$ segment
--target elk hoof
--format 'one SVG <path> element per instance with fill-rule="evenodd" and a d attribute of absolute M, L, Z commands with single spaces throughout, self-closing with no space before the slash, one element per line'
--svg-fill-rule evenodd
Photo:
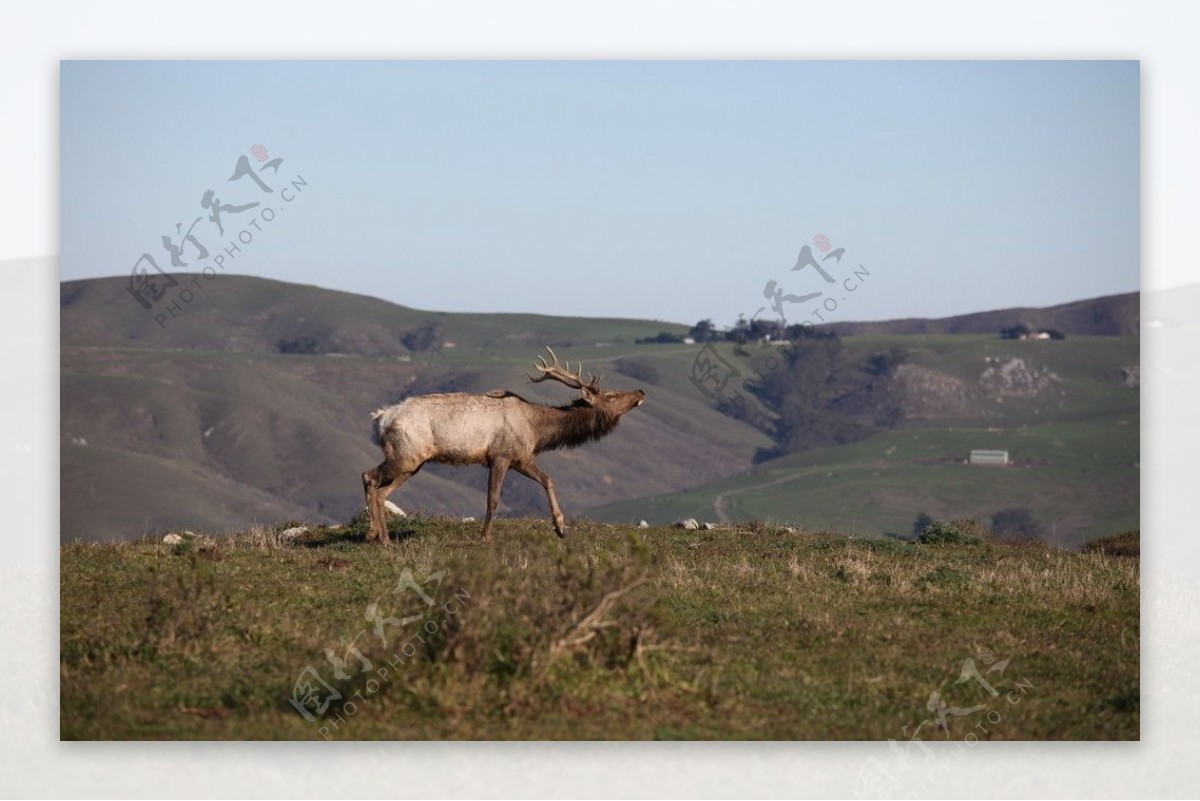
<path fill-rule="evenodd" d="M 560 539 L 565 539 L 566 533 L 566 527 L 562 525 L 555 524 L 554 528 L 557 535 Z"/>

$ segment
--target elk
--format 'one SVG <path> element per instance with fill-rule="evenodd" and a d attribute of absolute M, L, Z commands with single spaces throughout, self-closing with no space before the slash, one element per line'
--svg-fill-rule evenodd
<path fill-rule="evenodd" d="M 569 362 L 560 367 L 555 351 L 546 346 L 552 362 L 539 355 L 535 364 L 540 376 L 526 376 L 533 383 L 552 379 L 581 392 L 581 396 L 568 405 L 555 406 L 533 403 L 514 393 L 496 390 L 485 394 L 447 393 L 416 396 L 372 413 L 373 440 L 383 450 L 384 462 L 362 474 L 370 525 L 367 540 L 390 544 L 384 506 L 385 499 L 430 461 L 458 465 L 479 464 L 489 466 L 487 507 L 483 530 L 484 543 L 493 541 L 493 520 L 507 471 L 512 468 L 545 488 L 555 531 L 560 538 L 565 536 L 564 519 L 556 497 L 553 480 L 536 464 L 536 456 L 546 450 L 576 447 L 610 434 L 624 414 L 645 402 L 643 390 L 608 391 L 598 388 L 604 376 L 589 373 L 588 381 L 582 380 L 582 364 L 572 373 Z"/>

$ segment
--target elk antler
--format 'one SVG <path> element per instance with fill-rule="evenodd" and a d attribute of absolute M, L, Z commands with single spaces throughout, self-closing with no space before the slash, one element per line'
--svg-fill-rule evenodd
<path fill-rule="evenodd" d="M 597 375 L 589 373 L 588 381 L 584 382 L 581 376 L 582 366 L 581 361 L 576 372 L 572 373 L 569 369 L 569 362 L 566 363 L 565 368 L 559 366 L 557 356 L 549 346 L 545 346 L 553 360 L 553 363 L 547 363 L 544 357 L 539 355 L 535 364 L 536 369 L 542 373 L 539 377 L 527 376 L 531 382 L 537 383 L 549 379 L 554 379 L 570 387 L 578 389 L 586 388 L 594 391 L 598 391 L 598 385 L 605 378 L 603 374 Z"/>

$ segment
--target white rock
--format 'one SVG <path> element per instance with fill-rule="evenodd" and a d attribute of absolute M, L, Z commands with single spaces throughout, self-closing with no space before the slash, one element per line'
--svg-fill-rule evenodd
<path fill-rule="evenodd" d="M 699 529 L 699 523 L 693 518 L 678 520 L 674 525 L 675 527 L 690 530 L 695 530 Z"/>
<path fill-rule="evenodd" d="M 182 543 L 185 539 L 178 533 L 173 532 L 166 535 L 162 540 L 164 544 L 175 545 Z"/>
<path fill-rule="evenodd" d="M 641 520 L 638 525 L 638 528 L 649 528 L 649 523 L 645 520 Z"/>
<path fill-rule="evenodd" d="M 476 518 L 472 517 L 464 517 L 461 522 L 467 523 L 476 521 Z"/>
<path fill-rule="evenodd" d="M 714 530 L 718 528 L 717 524 L 710 522 L 706 522 L 701 525 L 704 530 Z"/>
<path fill-rule="evenodd" d="M 285 530 L 280 533 L 280 538 L 286 540 L 294 539 L 308 532 L 308 528 L 304 526 L 300 526 L 294 527 Z"/>
<path fill-rule="evenodd" d="M 403 510 L 395 504 L 389 500 L 385 500 L 384 505 L 387 513 L 393 516 L 402 518 L 407 516 Z"/>

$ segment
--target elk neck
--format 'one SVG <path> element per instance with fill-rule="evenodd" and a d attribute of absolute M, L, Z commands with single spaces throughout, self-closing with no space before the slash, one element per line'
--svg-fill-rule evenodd
<path fill-rule="evenodd" d="M 580 399 L 571 404 L 562 406 L 541 406 L 540 434 L 536 452 L 566 447 L 571 448 L 603 437 L 615 428 L 621 416 L 589 404 Z"/>

